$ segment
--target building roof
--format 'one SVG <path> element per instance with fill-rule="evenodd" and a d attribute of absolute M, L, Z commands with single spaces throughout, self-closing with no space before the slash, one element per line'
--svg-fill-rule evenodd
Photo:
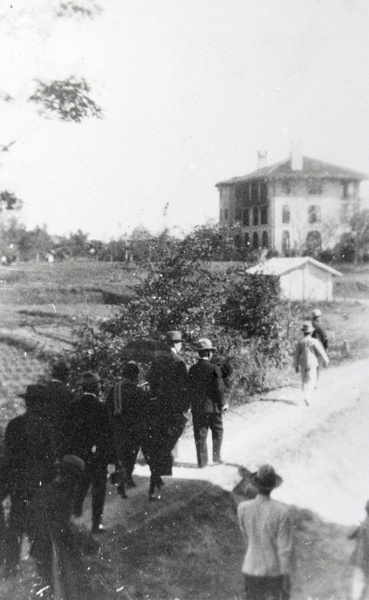
<path fill-rule="evenodd" d="M 235 184 L 249 181 L 255 179 L 273 180 L 286 179 L 327 179 L 334 180 L 336 179 L 348 181 L 359 181 L 369 179 L 369 176 L 363 173 L 331 164 L 306 157 L 303 157 L 303 168 L 300 170 L 291 170 L 291 159 L 276 163 L 272 165 L 261 168 L 245 176 L 237 177 L 217 183 L 216 187 Z"/>
<path fill-rule="evenodd" d="M 307 263 L 309 263 L 321 269 L 329 272 L 334 276 L 342 277 L 342 274 L 338 271 L 329 266 L 310 257 L 288 257 L 284 258 L 273 258 L 258 264 L 247 270 L 247 273 L 256 274 L 280 276 L 302 267 Z"/>

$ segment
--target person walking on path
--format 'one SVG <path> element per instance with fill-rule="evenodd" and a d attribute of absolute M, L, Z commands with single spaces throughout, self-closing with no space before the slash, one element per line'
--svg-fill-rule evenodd
<path fill-rule="evenodd" d="M 257 472 L 251 474 L 250 481 L 257 491 L 257 496 L 253 499 L 244 501 L 237 508 L 240 529 L 246 544 L 246 551 L 242 568 L 245 586 L 245 600 L 288 600 L 290 596 L 290 576 L 292 569 L 292 565 L 294 546 L 292 524 L 288 508 L 270 497 L 271 492 L 282 483 L 282 478 L 277 474 L 271 465 L 262 465 Z"/>
<path fill-rule="evenodd" d="M 1 500 L 10 495 L 11 505 L 6 533 L 5 564 L 7 575 L 14 575 L 19 564 L 23 534 L 28 533 L 28 506 L 33 496 L 38 489 L 54 479 L 56 455 L 52 429 L 45 415 L 49 409 L 48 402 L 48 397 L 45 386 L 40 384 L 27 385 L 26 392 L 20 396 L 24 398 L 26 405 L 26 412 L 22 415 L 16 417 L 9 422 L 6 428 L 4 442 L 4 454 L 1 469 Z"/>
<path fill-rule="evenodd" d="M 70 406 L 73 400 L 73 396 L 68 386 L 69 372 L 69 368 L 67 364 L 64 360 L 60 360 L 52 366 L 51 374 L 51 378 L 46 384 L 46 388 L 49 399 L 49 407 L 47 416 L 53 429 L 56 450 L 57 454 L 60 459 L 64 456 L 66 450 L 65 445 L 67 437 L 66 427 Z"/>
<path fill-rule="evenodd" d="M 139 387 L 139 369 L 136 363 L 132 361 L 123 366 L 122 379 L 113 386 L 108 395 L 106 401 L 116 454 L 116 482 L 118 486 L 118 491 L 122 497 L 126 497 L 125 486 L 136 487 L 132 476 L 138 453 L 144 442 L 144 429 L 146 398 L 147 394 Z"/>
<path fill-rule="evenodd" d="M 321 327 L 320 320 L 322 314 L 320 309 L 314 309 L 312 312 L 312 323 L 314 330 L 312 334 L 312 337 L 320 341 L 323 347 L 326 352 L 328 351 L 328 338 L 325 330 Z"/>
<path fill-rule="evenodd" d="M 220 368 L 211 361 L 215 349 L 209 339 L 203 338 L 198 341 L 197 349 L 199 356 L 198 362 L 189 369 L 189 395 L 193 419 L 193 425 L 198 464 L 200 468 L 205 467 L 208 463 L 207 438 L 209 427 L 212 433 L 213 450 L 213 464 L 221 463 L 221 448 L 223 436 L 223 412 L 229 408 L 225 402 L 224 395 L 224 384 Z"/>
<path fill-rule="evenodd" d="M 349 539 L 354 539 L 356 543 L 353 554 L 351 558 L 351 563 L 354 567 L 352 582 L 351 600 L 364 600 L 369 598 L 369 501 L 367 501 L 365 508 L 366 512 L 366 516 L 364 520 L 349 537 Z"/>
<path fill-rule="evenodd" d="M 89 371 L 82 374 L 81 386 L 84 394 L 71 405 L 69 416 L 69 453 L 77 456 L 83 460 L 85 465 L 79 484 L 76 490 L 74 513 L 77 517 L 82 515 L 83 509 L 83 503 L 89 488 L 92 487 L 92 530 L 94 534 L 104 531 L 102 520 L 107 484 L 107 466 L 112 460 L 112 442 L 109 427 L 108 413 L 106 406 L 100 399 L 101 385 L 99 375 L 95 372 Z"/>
<path fill-rule="evenodd" d="M 185 414 L 189 408 L 187 389 L 188 385 L 188 378 L 187 369 L 184 361 L 180 354 L 182 347 L 182 335 L 180 331 L 168 331 L 165 338 L 170 349 L 170 354 L 160 359 L 153 362 L 148 375 L 148 381 L 150 388 L 151 396 L 156 397 L 161 407 L 162 415 L 167 431 L 167 441 L 170 451 L 173 452 L 177 443 L 185 428 L 187 420 Z"/>
<path fill-rule="evenodd" d="M 302 327 L 302 331 L 304 335 L 303 339 L 299 341 L 296 347 L 294 364 L 296 373 L 301 372 L 303 396 L 304 401 L 307 406 L 309 405 L 313 391 L 317 383 L 317 374 L 320 358 L 326 367 L 329 363 L 329 359 L 322 345 L 318 340 L 313 338 L 312 334 L 314 330 L 310 321 L 305 321 Z"/>
<path fill-rule="evenodd" d="M 87 571 L 82 559 L 84 554 L 91 554 L 99 549 L 99 544 L 88 532 L 80 531 L 71 521 L 75 488 L 84 470 L 83 460 L 73 455 L 66 455 L 59 463 L 58 472 L 54 480 L 36 492 L 30 504 L 29 511 L 29 534 L 31 545 L 31 555 L 35 562 L 37 571 L 41 579 L 40 586 L 47 586 L 51 596 L 56 599 L 71 600 L 78 600 L 82 598 L 92 598 L 94 594 L 87 576 Z"/>

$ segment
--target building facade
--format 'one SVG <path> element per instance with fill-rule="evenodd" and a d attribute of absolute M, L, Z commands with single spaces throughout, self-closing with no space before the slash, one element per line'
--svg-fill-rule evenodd
<path fill-rule="evenodd" d="M 259 154 L 259 168 L 254 172 L 243 177 L 238 177 L 215 184 L 220 193 L 219 212 L 220 226 L 231 228 L 235 231 L 235 246 L 253 249 L 266 248 L 275 251 L 284 256 L 306 252 L 313 255 L 318 251 L 332 246 L 339 238 L 342 233 L 349 230 L 349 222 L 355 210 L 359 208 L 359 198 L 360 182 L 368 178 L 365 174 L 302 156 L 299 151 L 294 149 L 289 160 L 265 167 L 266 155 Z"/>

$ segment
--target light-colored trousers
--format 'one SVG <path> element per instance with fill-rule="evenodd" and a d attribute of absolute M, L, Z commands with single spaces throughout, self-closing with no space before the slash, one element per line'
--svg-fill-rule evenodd
<path fill-rule="evenodd" d="M 352 580 L 352 585 L 351 600 L 369 600 L 369 587 L 366 576 L 362 569 L 359 567 L 354 567 L 353 575 Z"/>
<path fill-rule="evenodd" d="M 317 384 L 317 367 L 313 367 L 308 369 L 301 369 L 302 388 L 304 401 L 309 404 L 313 393 L 315 388 Z"/>

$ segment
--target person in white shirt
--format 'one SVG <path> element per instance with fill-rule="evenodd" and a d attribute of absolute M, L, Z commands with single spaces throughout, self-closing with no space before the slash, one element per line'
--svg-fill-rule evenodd
<path fill-rule="evenodd" d="M 245 600 L 288 600 L 290 596 L 290 576 L 292 569 L 292 565 L 294 545 L 291 519 L 289 509 L 284 505 L 270 498 L 271 491 L 280 485 L 283 481 L 271 465 L 262 465 L 257 472 L 250 475 L 250 481 L 257 491 L 257 496 L 253 499 L 244 501 L 238 507 L 238 515 L 239 525 L 246 544 L 246 551 L 242 568 L 245 584 Z"/>
<path fill-rule="evenodd" d="M 316 386 L 317 382 L 319 362 L 319 357 L 326 367 L 329 363 L 329 359 L 327 354 L 319 340 L 312 337 L 314 331 L 314 327 L 310 321 L 305 321 L 302 327 L 302 331 L 304 335 L 303 339 L 297 344 L 294 361 L 296 373 L 301 372 L 303 396 L 304 402 L 308 406 L 310 402 L 312 394 Z"/>

